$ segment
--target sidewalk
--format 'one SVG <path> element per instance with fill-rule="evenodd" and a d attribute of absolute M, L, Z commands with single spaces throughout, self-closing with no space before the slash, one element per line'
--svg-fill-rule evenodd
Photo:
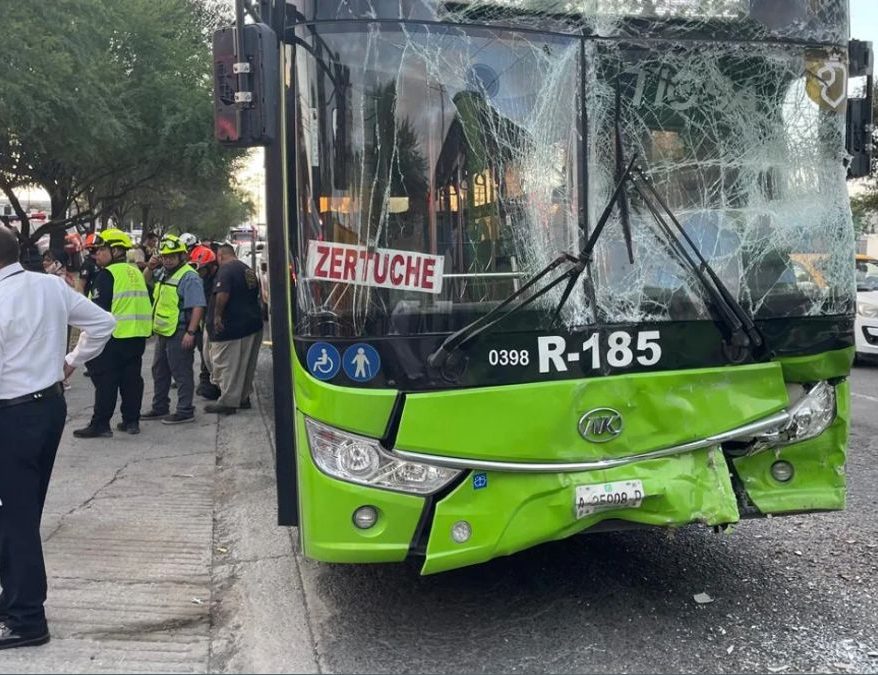
<path fill-rule="evenodd" d="M 113 439 L 75 439 L 71 431 L 86 424 L 91 414 L 93 391 L 90 381 L 77 371 L 67 394 L 68 418 L 50 486 L 42 530 L 49 583 L 47 611 L 52 640 L 47 646 L 0 652 L 0 672 L 204 672 L 224 669 L 231 660 L 238 670 L 261 664 L 264 668 L 294 666 L 288 639 L 276 663 L 239 657 L 231 625 L 240 625 L 237 615 L 258 599 L 236 590 L 237 558 L 261 564 L 267 559 L 286 568 L 275 572 L 278 579 L 292 574 L 296 564 L 289 530 L 275 527 L 272 449 L 258 399 L 254 395 L 254 409 L 221 419 L 202 412 L 204 401 L 197 397 L 195 423 L 168 427 L 158 422 L 142 422 L 140 436 L 116 432 Z M 227 488 L 241 481 L 237 474 L 224 476 L 223 454 L 245 450 L 247 463 L 229 456 L 229 466 L 246 466 L 259 487 L 240 494 Z M 257 607 L 255 612 L 277 627 L 296 623 L 297 608 L 278 601 L 274 609 Z M 152 389 L 149 371 L 152 349 L 144 357 L 145 402 L 151 401 Z M 226 604 L 221 616 L 211 616 L 222 601 Z M 216 588 L 236 594 L 224 601 Z M 226 520 L 244 529 L 232 532 Z M 219 640 L 214 654 L 212 639 Z M 241 547 L 235 543 L 245 533 Z M 284 610 L 283 618 L 271 615 Z"/>

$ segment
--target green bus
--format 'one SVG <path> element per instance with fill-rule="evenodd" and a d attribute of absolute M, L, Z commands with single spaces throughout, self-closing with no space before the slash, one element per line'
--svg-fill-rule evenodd
<path fill-rule="evenodd" d="M 850 42 L 846 0 L 265 0 L 238 4 L 238 30 L 215 42 L 218 68 L 228 88 L 217 104 L 217 134 L 230 145 L 266 144 L 279 520 L 298 527 L 305 556 L 321 561 L 352 563 L 414 561 L 425 575 L 471 565 L 576 534 L 634 527 L 708 526 L 719 532 L 747 518 L 845 508 L 845 459 L 850 416 L 848 375 L 854 352 L 854 237 L 845 178 L 869 171 L 870 45 Z M 865 76 L 864 100 L 848 99 L 849 78 Z"/>

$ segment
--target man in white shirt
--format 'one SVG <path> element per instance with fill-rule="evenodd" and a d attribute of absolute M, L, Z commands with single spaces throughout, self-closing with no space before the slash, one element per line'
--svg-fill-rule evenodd
<path fill-rule="evenodd" d="M 0 224 L 0 588 L 0 649 L 42 644 L 50 640 L 44 609 L 46 594 L 46 577 L 39 528 L 50 477 L 66 419 L 66 406 L 61 382 L 78 367 L 101 353 L 116 327 L 114 317 L 76 292 L 56 276 L 25 271 L 18 262 L 20 253 L 17 237 L 11 229 Z M 81 329 L 86 334 L 75 352 L 66 356 L 68 324 Z"/>

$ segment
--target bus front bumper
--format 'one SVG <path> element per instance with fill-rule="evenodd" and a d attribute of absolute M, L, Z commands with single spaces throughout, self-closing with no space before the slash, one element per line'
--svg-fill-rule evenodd
<path fill-rule="evenodd" d="M 413 556 L 422 559 L 422 573 L 431 574 L 482 562 L 585 531 L 602 524 L 610 529 L 627 525 L 674 527 L 694 523 L 710 526 L 728 525 L 748 516 L 842 509 L 845 501 L 844 464 L 849 412 L 849 386 L 844 382 L 837 387 L 837 417 L 827 430 L 816 438 L 746 456 L 730 457 L 717 444 L 674 455 L 642 460 L 602 469 L 558 472 L 508 471 L 478 468 L 464 472 L 451 489 L 431 498 L 347 483 L 324 474 L 314 464 L 309 452 L 303 414 L 297 416 L 301 527 L 304 552 L 309 558 L 329 562 L 397 562 Z M 638 485 L 643 498 L 624 506 L 577 510 L 577 498 L 605 489 L 618 490 L 620 485 Z M 353 515 L 364 506 L 373 507 L 378 516 L 373 526 L 361 530 Z M 793 468 L 788 479 L 779 481 L 772 467 L 781 460 Z"/>

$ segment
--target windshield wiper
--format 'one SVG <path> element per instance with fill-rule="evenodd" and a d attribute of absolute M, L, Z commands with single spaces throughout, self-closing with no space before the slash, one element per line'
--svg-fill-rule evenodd
<path fill-rule="evenodd" d="M 726 328 L 723 344 L 724 353 L 731 363 L 741 363 L 749 356 L 759 358 L 767 352 L 765 339 L 751 317 L 730 292 L 645 174 L 633 156 L 616 184 L 614 191 L 584 247 L 577 256 L 563 252 L 520 288 L 489 312 L 473 321 L 449 336 L 427 359 L 429 367 L 441 368 L 447 364 L 454 365 L 453 356 L 465 345 L 512 314 L 536 301 L 566 280 L 567 284 L 553 313 L 552 326 L 556 322 L 577 281 L 592 259 L 593 252 L 615 206 L 625 198 L 624 187 L 629 181 L 638 193 L 664 235 L 669 246 L 678 259 L 688 266 L 709 296 L 715 312 L 715 319 Z M 566 263 L 569 268 L 520 302 L 516 302 L 550 273 Z M 627 222 L 627 202 L 622 214 Z M 683 244 L 684 239 L 694 254 Z"/>
<path fill-rule="evenodd" d="M 735 298 L 713 269 L 639 165 L 630 172 L 629 179 L 667 239 L 671 249 L 691 270 L 709 296 L 720 321 L 726 328 L 728 333 L 725 337 L 723 346 L 726 357 L 733 363 L 742 363 L 748 355 L 754 358 L 762 357 L 767 352 L 765 340 L 752 318 Z M 674 230 L 679 233 L 688 245 L 688 250 Z M 673 229 L 668 223 L 668 219 L 673 225 Z M 694 259 L 689 248 L 695 255 Z"/>
<path fill-rule="evenodd" d="M 591 261 L 595 246 L 609 219 L 614 207 L 624 196 L 624 185 L 631 179 L 636 160 L 634 155 L 617 182 L 613 193 L 589 238 L 577 256 L 567 252 L 562 253 L 492 310 L 468 324 L 446 338 L 440 346 L 427 357 L 427 364 L 433 368 L 441 368 L 447 364 L 453 365 L 453 361 L 449 361 L 458 350 L 484 332 L 490 329 L 514 313 L 531 304 L 565 281 L 568 281 L 561 298 L 553 313 L 552 326 L 557 319 L 562 308 L 583 271 Z M 565 264 L 569 267 L 565 271 L 519 302 L 515 302 L 552 272 Z"/>

